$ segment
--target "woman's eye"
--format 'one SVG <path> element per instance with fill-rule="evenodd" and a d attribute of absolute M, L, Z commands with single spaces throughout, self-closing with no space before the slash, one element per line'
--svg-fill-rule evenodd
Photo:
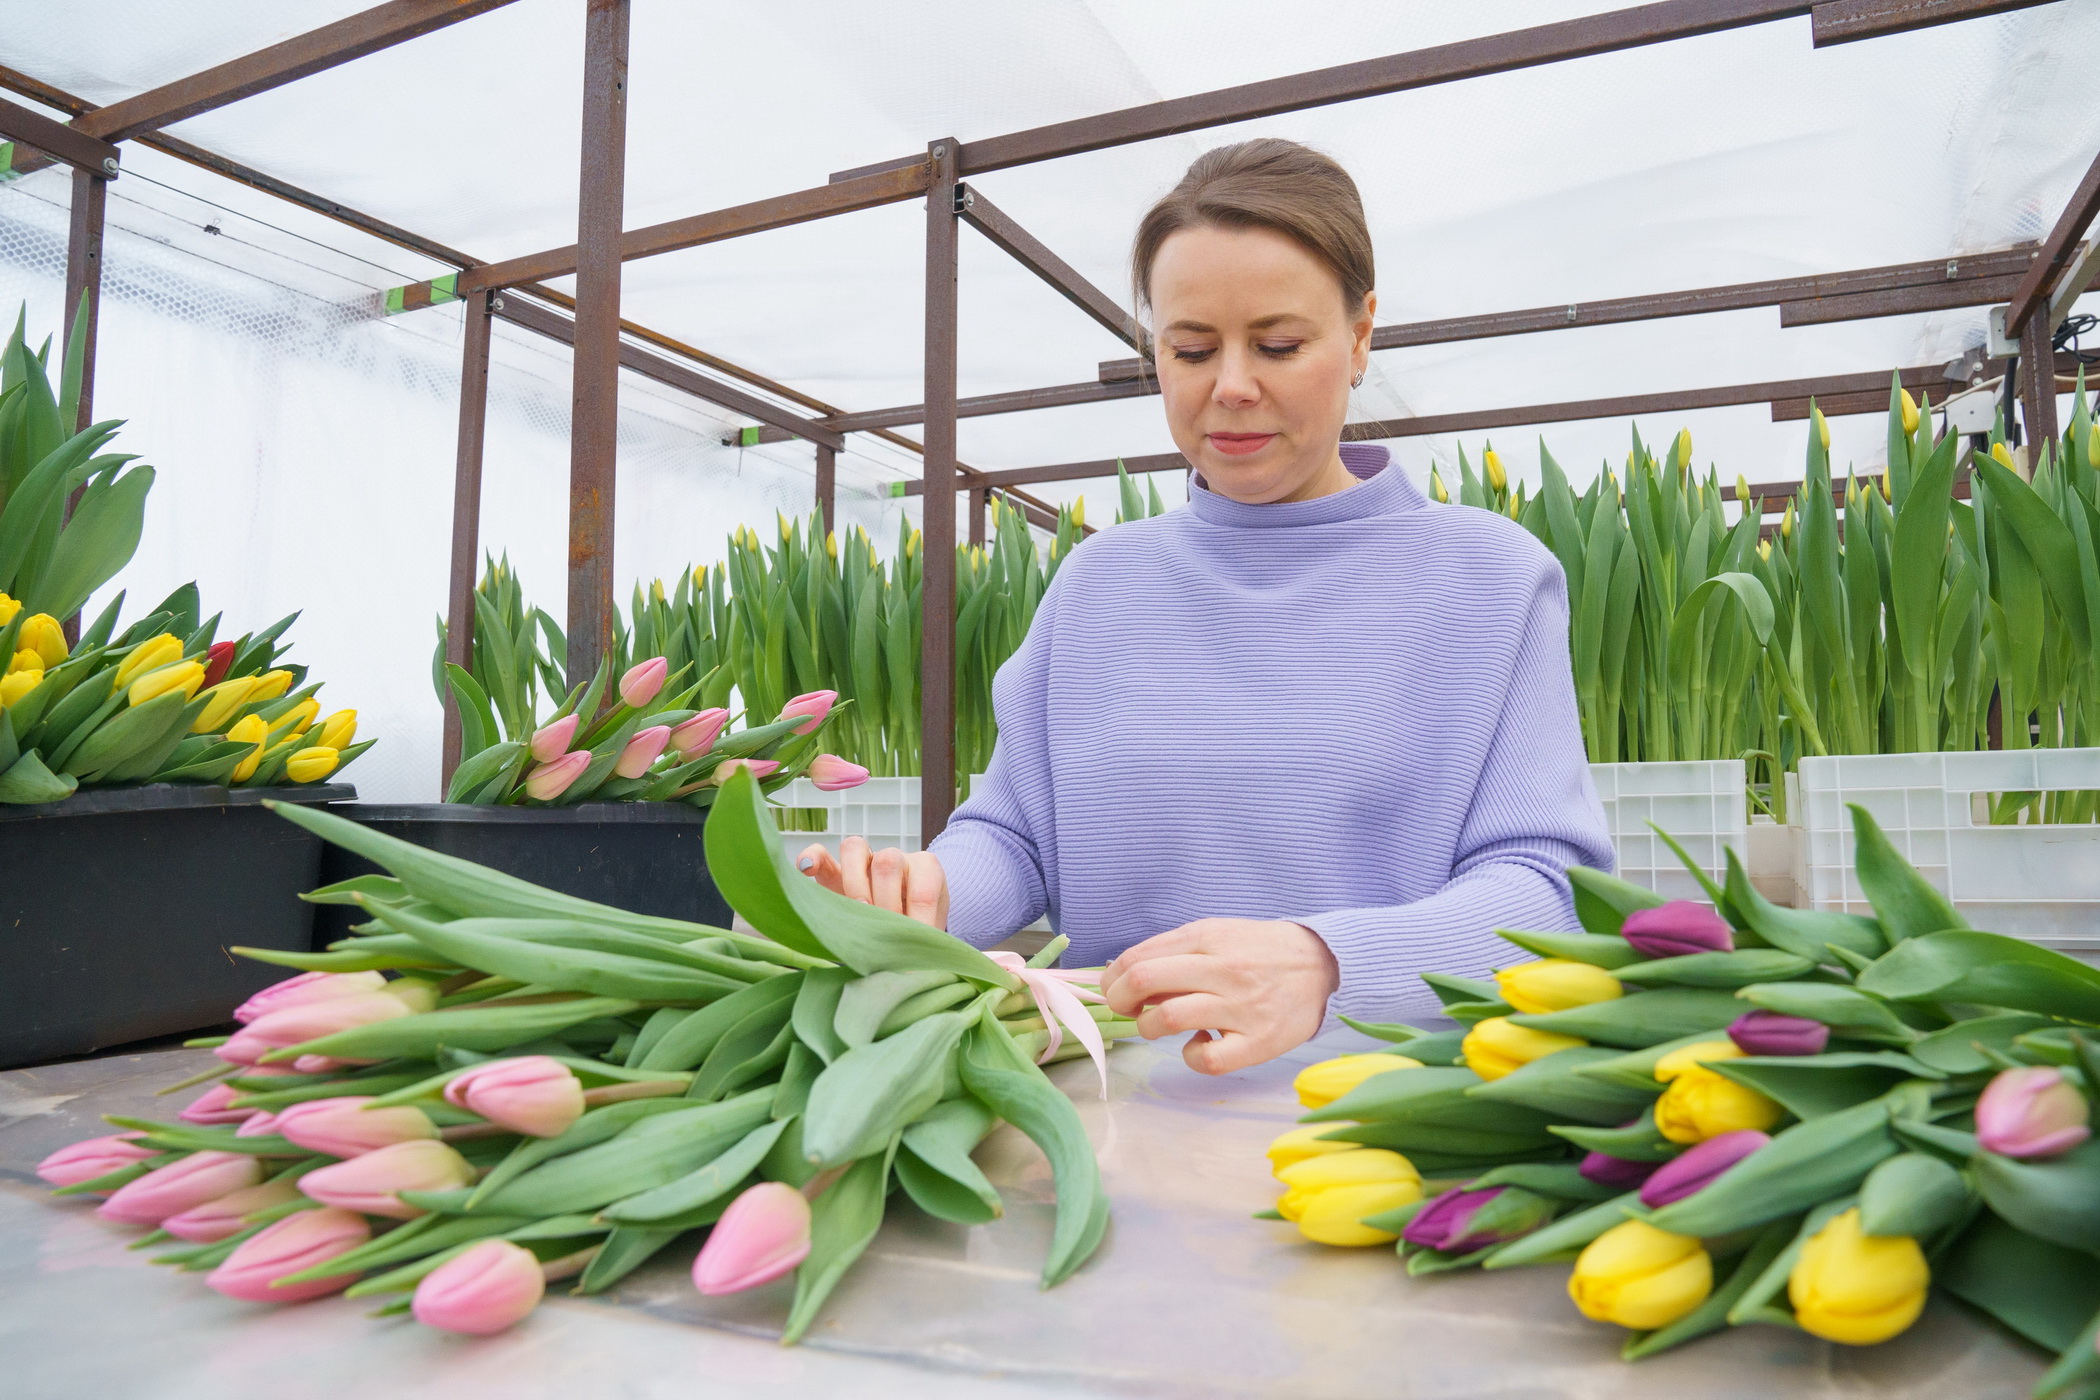
<path fill-rule="evenodd" d="M 1301 347 L 1302 342 L 1290 342 L 1286 343 L 1265 343 L 1257 345 L 1261 353 L 1271 358 L 1280 359 L 1289 357 L 1297 353 Z"/>
<path fill-rule="evenodd" d="M 1178 361 L 1189 363 L 1199 363 L 1211 357 L 1215 352 L 1215 347 L 1201 348 L 1177 348 L 1173 350 L 1174 358 Z"/>

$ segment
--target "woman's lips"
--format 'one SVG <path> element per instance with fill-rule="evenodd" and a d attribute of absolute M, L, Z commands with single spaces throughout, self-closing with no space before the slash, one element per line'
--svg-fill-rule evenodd
<path fill-rule="evenodd" d="M 1249 455 L 1262 449 L 1276 437 L 1276 433 L 1212 433 L 1207 435 L 1207 440 L 1215 450 L 1226 455 Z"/>

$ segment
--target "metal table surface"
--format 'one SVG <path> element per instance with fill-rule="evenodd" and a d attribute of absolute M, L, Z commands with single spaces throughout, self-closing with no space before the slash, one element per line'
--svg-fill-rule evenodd
<path fill-rule="evenodd" d="M 501 1337 L 466 1340 L 401 1319 L 368 1320 L 366 1304 L 334 1299 L 275 1309 L 231 1301 L 124 1248 L 136 1231 L 100 1222 L 85 1203 L 49 1200 L 30 1170 L 45 1152 L 100 1130 L 104 1111 L 167 1116 L 192 1093 L 155 1100 L 152 1091 L 198 1068 L 203 1051 L 115 1057 L 0 1073 L 0 1392 L 24 1400 L 116 1393 L 177 1400 L 448 1400 L 692 1396 L 1033 1400 L 1078 1395 L 1443 1400 L 1816 1400 L 2022 1400 L 2042 1366 L 2033 1351 L 1944 1301 L 1896 1343 L 1856 1351 L 1771 1327 L 1744 1328 L 1632 1366 L 1616 1359 L 1621 1332 L 1582 1320 L 1565 1296 L 1565 1266 L 1408 1279 L 1387 1249 L 1340 1250 L 1307 1244 L 1288 1226 L 1248 1218 L 1274 1201 L 1262 1148 L 1296 1117 L 1288 1080 L 1300 1065 L 1362 1044 L 1346 1032 L 1264 1067 L 1214 1080 L 1187 1071 L 1172 1045 L 1127 1044 L 1111 1053 L 1110 1100 L 1101 1102 L 1084 1059 L 1052 1070 L 1078 1102 L 1101 1159 L 1115 1214 L 1109 1239 L 1093 1262 L 1056 1290 L 1036 1289 L 1052 1205 L 1046 1164 L 1020 1134 L 1001 1128 L 978 1155 L 1009 1203 L 1004 1219 L 969 1229 L 932 1221 L 898 1198 L 876 1243 L 839 1288 L 801 1348 L 775 1345 L 789 1285 L 703 1300 L 685 1275 L 692 1247 L 667 1253 L 601 1299 L 552 1296 L 529 1321 Z"/>

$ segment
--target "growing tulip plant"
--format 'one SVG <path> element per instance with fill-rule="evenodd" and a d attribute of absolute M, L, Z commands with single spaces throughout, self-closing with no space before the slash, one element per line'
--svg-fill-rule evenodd
<path fill-rule="evenodd" d="M 1725 885 L 1701 877 L 1713 906 L 1672 900 L 1592 870 L 1570 870 L 1584 933 L 1503 932 L 1535 960 L 1504 968 L 1491 981 L 1426 973 L 1457 1030 L 1349 1023 L 1395 1048 L 1311 1065 L 1296 1080 L 1306 1119 L 1268 1149 L 1284 1194 L 1268 1218 L 1292 1221 L 1307 1238 L 1336 1246 L 1393 1244 L 1411 1274 L 1571 1261 L 1570 1294 L 1584 1316 L 1630 1329 L 1622 1355 L 1636 1360 L 1732 1325 L 1778 1324 L 1851 1346 L 1888 1341 L 1916 1322 L 1933 1283 L 2060 1357 L 2035 1390 L 2036 1400 L 2100 1398 L 2100 1145 L 2090 1134 L 2100 1083 L 2100 969 L 2019 940 L 1969 929 L 1955 908 L 1898 855 L 1868 813 L 1854 806 L 1858 877 L 1876 917 L 1779 908 L 1762 899 L 1731 852 Z"/>
<path fill-rule="evenodd" d="M 701 1294 L 734 1293 L 794 1277 L 782 1340 L 796 1341 L 878 1229 L 894 1189 L 937 1218 L 975 1225 L 1000 1215 L 1001 1199 L 969 1154 L 1003 1117 L 1050 1157 L 1058 1200 L 1045 1286 L 1082 1265 L 1103 1238 L 1108 1211 L 1093 1153 L 1072 1104 L 1038 1068 L 1135 1031 L 1100 1004 L 1094 973 L 1049 971 L 1061 941 L 1033 961 L 979 952 L 933 928 L 828 892 L 790 866 L 754 773 L 740 768 L 717 791 L 704 834 L 709 866 L 729 901 L 763 936 L 638 915 L 576 899 L 380 834 L 319 810 L 279 805 L 278 813 L 388 870 L 316 891 L 311 900 L 360 906 L 372 920 L 323 954 L 238 950 L 302 972 L 245 1003 L 234 1035 L 216 1040 L 214 1082 L 172 1122 L 113 1116 L 118 1133 L 54 1152 L 38 1170 L 61 1194 L 102 1196 L 98 1214 L 182 1244 L 160 1257 L 232 1298 L 281 1303 L 345 1292 L 453 1333 L 497 1333 L 531 1313 L 550 1281 L 576 1276 L 579 1293 L 602 1292 L 679 1238 L 705 1233 L 691 1275 Z"/>

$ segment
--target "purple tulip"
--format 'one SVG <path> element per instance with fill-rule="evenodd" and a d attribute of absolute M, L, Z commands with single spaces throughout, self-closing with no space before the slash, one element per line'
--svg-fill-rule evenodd
<path fill-rule="evenodd" d="M 1659 959 L 1703 953 L 1735 951 L 1729 926 L 1712 908 L 1686 900 L 1674 900 L 1657 907 L 1636 910 L 1625 917 L 1621 929 L 1622 937 L 1646 958 Z"/>
<path fill-rule="evenodd" d="M 2003 1070 L 1986 1086 L 1976 1105 L 1975 1115 L 1978 1143 L 1988 1151 L 2013 1158 L 2045 1158 L 2057 1156 L 2086 1141 L 2090 1135 L 2090 1109 L 2084 1095 L 2055 1067 L 2034 1066 Z"/>
<path fill-rule="evenodd" d="M 1826 1049 L 1830 1034 L 1829 1026 L 1817 1021 L 1761 1009 L 1742 1015 L 1729 1025 L 1726 1034 L 1746 1056 L 1800 1056 L 1820 1054 Z"/>
<path fill-rule="evenodd" d="M 1720 1134 L 1693 1146 L 1679 1156 L 1661 1165 L 1641 1187 L 1640 1200 L 1647 1208 L 1658 1208 L 1695 1194 L 1737 1163 L 1771 1142 L 1770 1136 L 1762 1131 L 1747 1129 Z"/>
<path fill-rule="evenodd" d="M 1514 1238 L 1515 1234 L 1490 1228 L 1476 1231 L 1471 1226 L 1477 1214 L 1509 1188 L 1498 1186 L 1479 1190 L 1458 1187 L 1447 1191 L 1433 1200 L 1413 1217 L 1404 1228 L 1403 1237 L 1410 1243 L 1452 1254 L 1467 1253 Z"/>
<path fill-rule="evenodd" d="M 1638 1186 L 1656 1172 L 1661 1163 L 1617 1158 L 1601 1152 L 1592 1151 L 1584 1157 L 1578 1168 L 1579 1173 L 1583 1178 L 1599 1185 L 1622 1191 Z"/>

